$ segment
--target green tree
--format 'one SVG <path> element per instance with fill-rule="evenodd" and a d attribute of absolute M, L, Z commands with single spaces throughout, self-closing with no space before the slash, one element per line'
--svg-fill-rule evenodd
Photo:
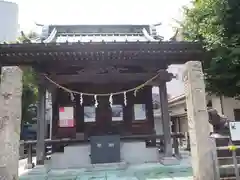
<path fill-rule="evenodd" d="M 22 101 L 22 122 L 23 124 L 28 123 L 32 123 L 33 118 L 36 116 L 36 109 L 37 95 L 37 91 L 36 78 L 35 73 L 33 69 L 29 67 L 23 69 L 23 82 Z"/>
<path fill-rule="evenodd" d="M 192 7 L 184 9 L 184 19 L 182 23 L 183 33 L 185 40 L 195 41 L 199 41 L 203 43 L 207 51 L 211 52 L 211 60 L 204 60 L 204 71 L 206 80 L 207 90 L 208 92 L 213 93 L 220 94 L 232 97 L 240 96 L 240 26 L 240 0 L 196 0 L 192 2 Z"/>
<path fill-rule="evenodd" d="M 36 116 L 36 112 L 37 92 L 37 87 L 36 74 L 33 68 L 29 67 L 22 67 L 23 73 L 23 82 L 22 101 L 22 125 L 28 123 L 32 123 L 33 118 Z M 31 40 L 30 39 L 37 37 L 37 34 L 33 32 L 30 32 L 30 33 L 26 35 L 22 32 L 22 36 L 18 38 L 18 42 L 19 41 L 22 43 L 27 43 Z"/>

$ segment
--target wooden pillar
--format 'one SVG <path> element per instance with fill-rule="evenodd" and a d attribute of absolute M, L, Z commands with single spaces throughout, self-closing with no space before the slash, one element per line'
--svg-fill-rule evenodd
<path fill-rule="evenodd" d="M 58 100 L 58 90 L 60 89 L 55 89 L 52 93 L 52 139 L 56 139 L 57 138 L 56 135 L 57 137 L 58 123 L 59 116 L 58 107 L 59 107 Z"/>
<path fill-rule="evenodd" d="M 123 108 L 123 112 L 124 126 L 125 131 L 124 129 L 124 131 L 125 135 L 132 134 L 132 127 L 133 115 L 134 117 L 133 112 L 134 114 L 133 110 L 134 106 L 133 108 L 133 94 L 131 93 L 127 93 L 127 103 L 126 107 L 124 104 Z"/>
<path fill-rule="evenodd" d="M 76 102 L 75 106 L 76 110 L 75 108 L 75 114 L 76 128 L 76 132 L 79 133 L 83 133 L 84 131 L 84 124 L 85 126 L 84 119 L 84 106 L 80 104 L 80 95 L 76 95 L 75 99 L 76 99 L 75 103 Z"/>
<path fill-rule="evenodd" d="M 9 180 L 18 179 L 19 150 L 20 130 L 22 106 L 21 99 L 22 101 L 22 70 L 17 67 L 7 67 L 2 70 L 1 82 L 0 91 L 0 180 Z"/>
<path fill-rule="evenodd" d="M 202 71 L 202 67 L 201 62 L 190 61 L 185 64 L 185 70 L 183 74 L 183 79 L 185 87 L 186 102 L 187 106 L 188 123 L 190 140 L 191 146 L 192 164 L 194 179 L 199 180 L 216 180 L 215 166 L 214 157 L 213 159 L 215 149 L 213 149 L 212 143 L 210 137 L 210 126 L 208 120 L 208 114 L 207 109 L 205 88 L 204 79 L 204 75 Z"/>
<path fill-rule="evenodd" d="M 166 82 L 162 82 L 159 87 L 160 102 L 161 108 L 161 118 L 163 126 L 164 144 L 164 153 L 165 157 L 172 157 L 172 146 L 171 135 L 170 118 L 168 106 L 168 100 L 167 93 Z"/>
<path fill-rule="evenodd" d="M 50 139 L 53 139 L 53 130 L 54 124 L 53 126 L 54 120 L 53 112 L 54 110 L 54 104 L 56 97 L 56 88 L 52 86 L 50 86 L 49 90 L 50 88 L 51 98 L 51 114 L 50 125 L 50 129 L 49 131 L 50 135 Z"/>
<path fill-rule="evenodd" d="M 37 165 L 42 165 L 44 164 L 45 156 L 45 122 L 45 118 L 46 96 L 46 91 L 45 87 L 41 84 L 39 84 L 38 93 L 38 100 L 37 117 L 37 144 L 36 148 L 37 160 Z"/>
<path fill-rule="evenodd" d="M 154 124 L 154 117 L 153 106 L 152 91 L 152 85 L 151 87 L 147 87 L 145 91 L 146 96 L 145 94 L 146 109 L 146 113 L 147 119 L 149 122 L 150 128 L 152 129 L 152 133 L 155 133 Z"/>

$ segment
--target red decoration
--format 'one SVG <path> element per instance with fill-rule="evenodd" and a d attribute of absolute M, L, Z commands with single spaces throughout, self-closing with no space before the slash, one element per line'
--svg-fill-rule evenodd
<path fill-rule="evenodd" d="M 65 120 L 60 120 L 59 122 L 59 126 L 62 127 L 74 127 L 74 120 L 72 119 L 69 119 Z"/>
<path fill-rule="evenodd" d="M 64 112 L 64 107 L 60 107 L 59 110 L 59 112 Z"/>

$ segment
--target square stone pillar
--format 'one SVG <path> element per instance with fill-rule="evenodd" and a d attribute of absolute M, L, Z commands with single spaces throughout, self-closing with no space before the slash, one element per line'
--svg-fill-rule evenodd
<path fill-rule="evenodd" d="M 45 123 L 46 103 L 46 91 L 45 87 L 41 84 L 39 84 L 38 93 L 38 100 L 37 117 L 37 143 L 36 147 L 37 161 L 37 165 L 44 165 L 45 155 L 45 134 L 46 132 L 45 127 L 46 127 L 45 125 L 46 121 Z"/>
<path fill-rule="evenodd" d="M 7 67 L 2 70 L 0 93 L 0 180 L 18 180 L 19 148 L 21 119 L 22 105 L 22 70 L 17 67 Z"/>
<path fill-rule="evenodd" d="M 217 150 L 212 148 L 212 143 L 210 137 L 210 126 L 208 120 L 208 116 L 205 96 L 206 96 L 205 92 L 204 75 L 202 71 L 202 67 L 201 62 L 196 61 L 190 61 L 185 64 L 185 69 L 183 75 L 183 79 L 185 87 L 185 91 L 187 108 L 188 122 L 191 150 L 192 165 L 194 178 L 196 180 L 216 180 L 216 175 L 214 157 L 214 151 Z"/>

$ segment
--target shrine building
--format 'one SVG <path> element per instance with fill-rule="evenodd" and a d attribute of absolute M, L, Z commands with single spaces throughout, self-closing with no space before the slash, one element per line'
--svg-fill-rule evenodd
<path fill-rule="evenodd" d="M 45 157 L 44 153 L 46 144 L 45 136 L 46 128 L 45 111 L 46 90 L 51 94 L 52 101 L 51 138 L 52 142 L 66 139 L 73 140 L 60 144 L 52 144 L 51 166 L 57 168 L 82 167 L 90 164 L 122 162 L 133 163 L 156 162 L 165 157 L 173 157 L 173 141 L 171 132 L 166 83 L 172 80 L 175 76 L 167 71 L 168 66 L 174 64 L 182 64 L 188 61 L 202 61 L 206 55 L 200 43 L 194 42 L 163 41 L 161 37 L 157 35 L 153 26 L 145 25 L 51 25 L 43 26 L 41 36 L 35 39 L 26 40 L 25 43 L 5 44 L 0 44 L 0 58 L 1 66 L 18 66 L 22 67 L 29 66 L 33 68 L 37 74 L 39 87 L 38 113 L 37 164 L 44 164 Z M 159 87 L 162 127 L 155 127 L 153 110 L 152 91 L 153 86 Z M 158 137 L 163 143 L 163 152 L 159 152 L 155 142 Z M 156 128 L 162 128 L 163 135 L 156 134 Z"/>

